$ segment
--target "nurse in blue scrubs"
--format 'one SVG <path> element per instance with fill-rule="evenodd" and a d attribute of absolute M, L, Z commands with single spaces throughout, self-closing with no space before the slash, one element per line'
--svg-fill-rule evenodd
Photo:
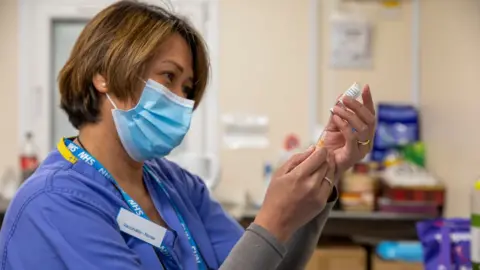
<path fill-rule="evenodd" d="M 120 1 L 102 11 L 92 19 L 81 34 L 59 76 L 61 106 L 79 132 L 79 136 L 61 139 L 35 173 L 20 189 L 8 209 L 0 235 L 1 269 L 80 269 L 130 269 L 300 269 L 309 257 L 336 197 L 335 182 L 341 173 L 369 152 L 375 124 L 373 104 L 368 86 L 363 90 L 364 105 L 352 100 L 343 101 L 350 111 L 340 108 L 334 109 L 325 148 L 319 149 L 313 147 L 289 160 L 273 177 L 264 204 L 256 220 L 246 232 L 211 198 L 207 189 L 200 179 L 163 158 L 179 145 L 189 128 L 193 111 L 201 100 L 207 83 L 209 64 L 205 46 L 200 35 L 185 21 L 160 8 L 131 1 Z"/>

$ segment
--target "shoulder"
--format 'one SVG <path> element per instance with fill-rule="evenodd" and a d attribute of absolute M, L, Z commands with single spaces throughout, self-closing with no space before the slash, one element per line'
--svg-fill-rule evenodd
<path fill-rule="evenodd" d="M 31 177 L 21 186 L 12 200 L 7 210 L 1 229 L 0 239 L 4 245 L 5 234 L 12 235 L 23 227 L 18 224 L 23 222 L 38 223 L 43 219 L 52 217 L 53 213 L 58 216 L 62 216 L 75 215 L 74 211 L 81 212 L 93 212 L 112 223 L 114 222 L 115 208 L 109 202 L 105 194 L 111 193 L 106 185 L 104 186 L 91 171 L 86 170 L 82 172 L 84 168 L 80 165 L 70 163 L 63 159 L 57 151 L 52 151 Z"/>
<path fill-rule="evenodd" d="M 18 269 L 37 269 L 39 264 L 49 269 L 107 269 L 108 267 L 118 269 L 139 269 L 139 262 L 137 256 L 127 245 L 119 230 L 116 220 L 116 215 L 122 202 L 115 192 L 109 190 L 109 185 L 105 185 L 100 174 L 94 170 L 89 170 L 90 166 L 82 162 L 71 164 L 58 158 L 58 153 L 51 153 L 33 176 L 24 183 L 15 196 L 6 213 L 0 232 L 1 269 Z M 107 249 L 110 254 L 117 254 L 118 258 L 113 258 L 104 254 Z"/>

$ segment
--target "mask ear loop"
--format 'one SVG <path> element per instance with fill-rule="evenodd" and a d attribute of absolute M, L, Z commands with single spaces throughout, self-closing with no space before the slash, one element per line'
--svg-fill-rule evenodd
<path fill-rule="evenodd" d="M 106 95 L 106 96 L 109 101 L 114 108 L 114 109 L 118 109 L 117 107 L 107 92 Z M 139 77 L 140 80 L 146 85 L 148 84 L 147 81 L 146 81 Z"/>
<path fill-rule="evenodd" d="M 119 109 L 117 107 L 107 92 L 106 95 L 106 96 L 108 100 L 109 100 L 111 104 L 114 108 L 115 109 Z"/>

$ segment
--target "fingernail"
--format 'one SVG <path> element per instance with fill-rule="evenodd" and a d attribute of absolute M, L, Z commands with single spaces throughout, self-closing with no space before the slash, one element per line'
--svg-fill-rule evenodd
<path fill-rule="evenodd" d="M 315 145 L 311 145 L 307 148 L 306 152 L 311 152 L 315 147 Z"/>
<path fill-rule="evenodd" d="M 334 112 L 334 108 L 332 108 L 334 107 L 330 108 L 330 113 L 333 114 Z"/>
<path fill-rule="evenodd" d="M 364 87 L 364 92 L 366 93 L 370 92 L 370 88 L 368 84 L 367 83 Z"/>

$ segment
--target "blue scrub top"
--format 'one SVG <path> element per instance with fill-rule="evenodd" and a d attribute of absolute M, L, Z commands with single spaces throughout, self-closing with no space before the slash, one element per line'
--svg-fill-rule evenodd
<path fill-rule="evenodd" d="M 158 257 L 151 245 L 120 231 L 116 218 L 120 208 L 130 209 L 119 192 L 112 183 L 91 166 L 82 161 L 71 164 L 56 149 L 51 152 L 32 177 L 23 184 L 8 208 L 0 233 L 1 270 L 46 269 L 50 270 L 65 269 L 79 270 L 110 269 L 123 270 L 152 269 L 156 270 L 163 269 Z M 226 214 L 219 204 L 210 197 L 208 190 L 202 180 L 165 159 L 156 159 L 146 163 L 164 184 L 166 189 L 182 215 L 209 269 L 218 269 L 244 231 L 238 223 Z M 162 242 L 186 270 L 198 268 L 189 242 L 174 210 L 165 195 L 158 192 L 157 183 L 148 173 L 144 173 L 144 181 L 157 209 L 170 229 Z"/>

